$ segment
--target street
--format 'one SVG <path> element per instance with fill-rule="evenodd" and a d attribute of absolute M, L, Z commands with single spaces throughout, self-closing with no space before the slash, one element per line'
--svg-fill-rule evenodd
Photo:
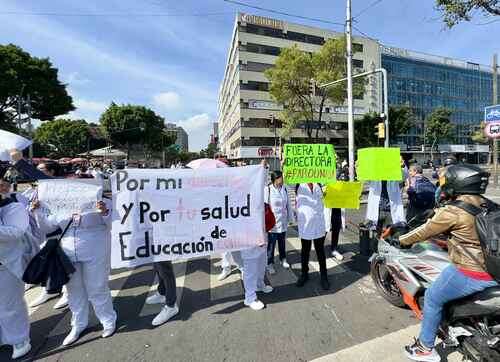
<path fill-rule="evenodd" d="M 322 361 L 405 361 L 402 349 L 418 332 L 418 322 L 409 310 L 394 307 L 379 296 L 371 280 L 367 259 L 353 254 L 357 251 L 357 235 L 352 225 L 360 222 L 363 214 L 362 210 L 348 213 L 349 226 L 342 240 L 342 250 L 348 258 L 340 263 L 331 258 L 326 259 L 332 288 L 324 293 L 319 284 L 319 268 L 314 252 L 310 253 L 312 277 L 303 289 L 295 286 L 300 267 L 300 242 L 294 230 L 290 229 L 287 245 L 288 259 L 293 268 L 287 271 L 277 264 L 277 273 L 267 277 L 275 289 L 271 294 L 259 296 L 268 305 L 263 311 L 255 312 L 243 305 L 243 288 L 240 273 L 235 271 L 221 283 L 216 279 L 220 269 L 218 257 L 175 262 L 174 266 L 177 278 L 179 314 L 161 327 L 153 328 L 150 323 L 160 309 L 160 305 L 145 305 L 145 299 L 156 287 L 152 266 L 146 266 L 131 270 L 113 270 L 110 281 L 115 307 L 119 317 L 117 334 L 107 340 L 101 339 L 101 329 L 94 316 L 82 338 L 71 347 L 61 348 L 62 341 L 70 329 L 70 310 L 55 311 L 51 308 L 57 299 L 30 310 L 33 352 L 21 360 L 54 361 L 202 361 L 210 360 L 231 361 L 308 361 L 318 359 Z M 0 349 L 0 360 L 8 362 L 11 350 L 4 347 Z M 26 293 L 27 301 L 33 300 L 40 292 L 37 288 Z M 458 353 L 451 353 L 445 361 L 460 361 Z"/>

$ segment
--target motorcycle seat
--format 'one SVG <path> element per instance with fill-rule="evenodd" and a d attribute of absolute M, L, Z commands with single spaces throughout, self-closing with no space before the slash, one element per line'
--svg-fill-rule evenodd
<path fill-rule="evenodd" d="M 467 297 L 453 301 L 448 304 L 448 308 L 451 320 L 456 320 L 462 318 L 473 317 L 477 317 L 495 314 L 500 314 L 500 286 L 494 286 L 496 287 L 491 287 Z"/>

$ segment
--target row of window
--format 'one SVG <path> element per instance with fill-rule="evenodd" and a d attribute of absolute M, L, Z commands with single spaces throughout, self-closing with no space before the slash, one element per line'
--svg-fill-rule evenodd
<path fill-rule="evenodd" d="M 291 31 L 284 32 L 283 30 L 252 24 L 248 24 L 245 26 L 239 26 L 239 31 L 260 35 L 300 42 L 318 45 L 322 45 L 325 43 L 325 39 L 323 37 L 319 36 L 302 33 Z M 352 50 L 353 48 L 353 52 L 363 52 L 363 44 L 359 43 L 353 43 Z"/>
<path fill-rule="evenodd" d="M 276 141 L 274 137 L 251 137 L 248 139 L 242 139 L 240 138 L 231 143 L 230 148 L 233 149 L 240 147 L 249 147 L 270 146 L 274 146 Z M 320 138 L 316 141 L 319 143 L 331 143 L 337 146 L 347 146 L 347 139 L 343 138 L 334 138 L 329 141 L 325 138 Z M 292 143 L 309 143 L 311 142 L 307 137 L 299 138 L 292 137 L 290 141 Z"/>
<path fill-rule="evenodd" d="M 245 64 L 240 61 L 239 68 L 239 69 L 243 71 L 264 72 L 268 69 L 272 68 L 274 65 L 272 64 L 256 62 L 249 61 Z M 353 59 L 352 62 L 353 67 L 360 70 L 364 68 L 364 64 L 363 60 L 357 59 Z"/>
<path fill-rule="evenodd" d="M 269 83 L 265 82 L 253 81 L 248 81 L 245 83 L 242 81 L 240 81 L 240 89 L 243 90 L 257 91 L 268 92 L 269 90 Z M 362 82 L 358 79 L 354 79 L 354 83 L 355 87 L 353 95 L 353 98 L 357 100 L 364 100 L 364 87 L 362 87 Z M 242 108 L 248 108 L 248 103 L 242 105 Z M 319 94 L 319 88 L 316 92 Z"/>

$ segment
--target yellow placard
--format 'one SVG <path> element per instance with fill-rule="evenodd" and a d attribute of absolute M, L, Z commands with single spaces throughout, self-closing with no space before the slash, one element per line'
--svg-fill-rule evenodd
<path fill-rule="evenodd" d="M 370 148 L 359 149 L 358 152 L 357 179 L 361 181 L 402 181 L 402 173 L 399 148 L 388 148 L 374 147 Z"/>
<path fill-rule="evenodd" d="M 325 207 L 332 208 L 359 209 L 360 203 L 360 198 L 362 190 L 363 182 L 352 182 L 338 181 L 338 182 L 329 184 L 327 185 L 323 201 Z"/>

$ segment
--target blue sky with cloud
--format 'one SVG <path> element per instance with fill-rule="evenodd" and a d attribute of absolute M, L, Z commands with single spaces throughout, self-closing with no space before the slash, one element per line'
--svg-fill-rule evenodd
<path fill-rule="evenodd" d="M 279 18 L 290 21 L 331 28 L 341 32 L 342 27 L 279 16 L 230 4 L 221 0 L 185 0 L 181 2 L 165 0 L 107 0 L 67 1 L 61 0 L 39 1 L 0 0 L 0 43 L 15 43 L 38 57 L 49 57 L 59 69 L 61 78 L 67 83 L 77 109 L 72 116 L 95 121 L 110 102 L 148 105 L 167 120 L 185 127 L 190 135 L 190 150 L 199 150 L 207 145 L 212 123 L 216 118 L 218 88 L 222 77 L 236 12 L 241 11 Z M 358 17 L 354 25 L 370 36 L 388 45 L 468 60 L 490 65 L 492 53 L 500 51 L 500 44 L 492 34 L 500 34 L 500 22 L 481 25 L 489 19 L 477 18 L 472 22 L 461 24 L 451 30 L 446 30 L 433 6 L 434 0 L 386 0 L 380 2 Z M 244 0 L 245 3 L 342 23 L 345 16 L 345 1 L 319 0 L 306 1 L 266 0 Z M 374 1 L 353 0 L 354 16 Z"/>

